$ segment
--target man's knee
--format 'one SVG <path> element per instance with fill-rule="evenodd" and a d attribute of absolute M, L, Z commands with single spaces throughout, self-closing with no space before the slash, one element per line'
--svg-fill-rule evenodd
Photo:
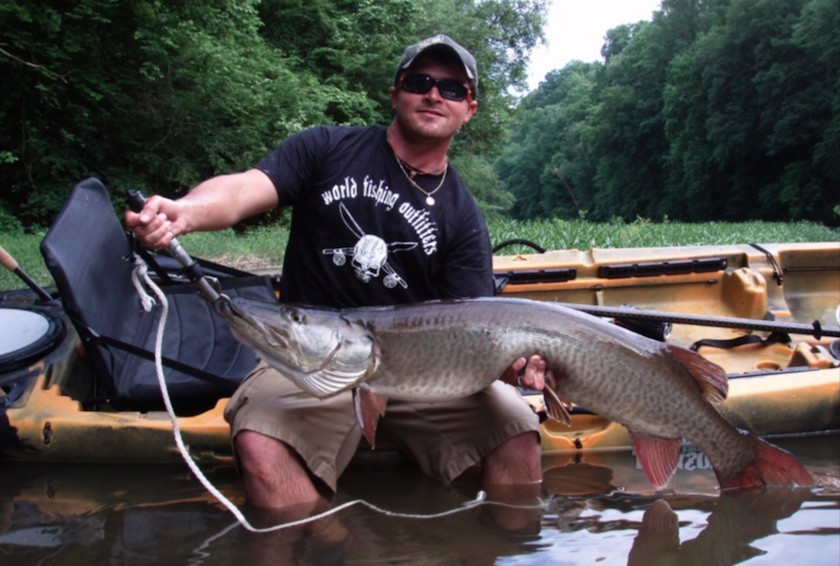
<path fill-rule="evenodd" d="M 534 432 L 526 432 L 511 438 L 504 442 L 491 452 L 485 460 L 485 479 L 492 483 L 518 483 L 538 481 L 541 479 L 541 453 L 538 435 Z"/>
<path fill-rule="evenodd" d="M 308 471 L 295 450 L 280 440 L 248 430 L 244 430 L 238 433 L 234 439 L 237 457 L 246 493 L 246 498 L 254 507 L 268 507 L 287 506 L 316 500 L 319 496 L 318 489 L 309 475 Z"/>
<path fill-rule="evenodd" d="M 526 459 L 531 462 L 540 460 L 541 452 L 538 433 L 534 432 L 525 432 L 509 439 L 500 445 L 497 449 L 501 456 L 515 460 Z"/>
<path fill-rule="evenodd" d="M 277 471 L 296 461 L 296 455 L 286 444 L 274 438 L 249 430 L 243 430 L 236 435 L 234 442 L 238 461 L 244 473 L 259 476 L 268 476 L 275 475 Z"/>

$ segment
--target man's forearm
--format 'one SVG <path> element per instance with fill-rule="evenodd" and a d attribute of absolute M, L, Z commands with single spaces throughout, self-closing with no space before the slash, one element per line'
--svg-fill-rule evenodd
<path fill-rule="evenodd" d="M 201 183 L 178 201 L 179 210 L 187 232 L 217 230 L 229 227 L 246 218 L 273 209 L 279 204 L 276 192 L 270 180 L 259 170 L 249 170 L 242 173 L 214 177 Z"/>

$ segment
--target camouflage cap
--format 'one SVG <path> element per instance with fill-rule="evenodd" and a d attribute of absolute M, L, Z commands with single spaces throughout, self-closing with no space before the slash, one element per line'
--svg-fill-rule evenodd
<path fill-rule="evenodd" d="M 395 83 L 403 71 L 409 67 L 420 54 L 431 48 L 446 48 L 453 52 L 461 62 L 468 78 L 476 89 L 478 84 L 477 67 L 475 59 L 472 54 L 463 47 L 448 36 L 443 34 L 440 34 L 424 39 L 406 48 L 396 72 Z"/>

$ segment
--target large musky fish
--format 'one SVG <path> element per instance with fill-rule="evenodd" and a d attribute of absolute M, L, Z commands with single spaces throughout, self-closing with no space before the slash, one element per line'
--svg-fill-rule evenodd
<path fill-rule="evenodd" d="M 728 387 L 724 370 L 693 352 L 644 337 L 584 313 L 545 302 L 505 298 L 487 298 L 336 310 L 262 303 L 235 298 L 220 309 L 236 336 L 307 392 L 322 399 L 355 388 L 357 407 L 364 433 L 372 443 L 377 420 L 388 398 L 429 402 L 469 395 L 487 387 L 518 358 L 540 353 L 555 375 L 556 389 L 546 388 L 546 405 L 552 418 L 571 423 L 566 404 L 572 403 L 627 426 L 642 467 L 654 486 L 664 487 L 677 467 L 682 437 L 690 440 L 710 458 L 722 489 L 745 488 L 764 485 L 814 485 L 811 476 L 790 454 L 730 425 L 711 404 L 725 400 Z"/>

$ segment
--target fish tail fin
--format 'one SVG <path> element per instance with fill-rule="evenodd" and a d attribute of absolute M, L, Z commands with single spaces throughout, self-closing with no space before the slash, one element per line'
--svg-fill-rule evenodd
<path fill-rule="evenodd" d="M 728 382 L 725 371 L 719 366 L 692 351 L 673 345 L 665 345 L 665 352 L 674 359 L 686 369 L 699 387 L 704 397 L 713 403 L 721 403 L 726 399 L 728 392 Z"/>
<path fill-rule="evenodd" d="M 724 476 L 715 469 L 722 491 L 768 486 L 787 486 L 810 487 L 814 486 L 814 480 L 807 470 L 788 452 L 764 441 L 750 434 L 755 447 L 756 456 L 741 472 L 728 476 Z"/>
<path fill-rule="evenodd" d="M 357 419 L 365 437 L 372 448 L 375 448 L 375 435 L 379 418 L 384 416 L 387 402 L 387 398 L 374 393 L 369 387 L 364 384 L 354 390 L 354 405 Z"/>

